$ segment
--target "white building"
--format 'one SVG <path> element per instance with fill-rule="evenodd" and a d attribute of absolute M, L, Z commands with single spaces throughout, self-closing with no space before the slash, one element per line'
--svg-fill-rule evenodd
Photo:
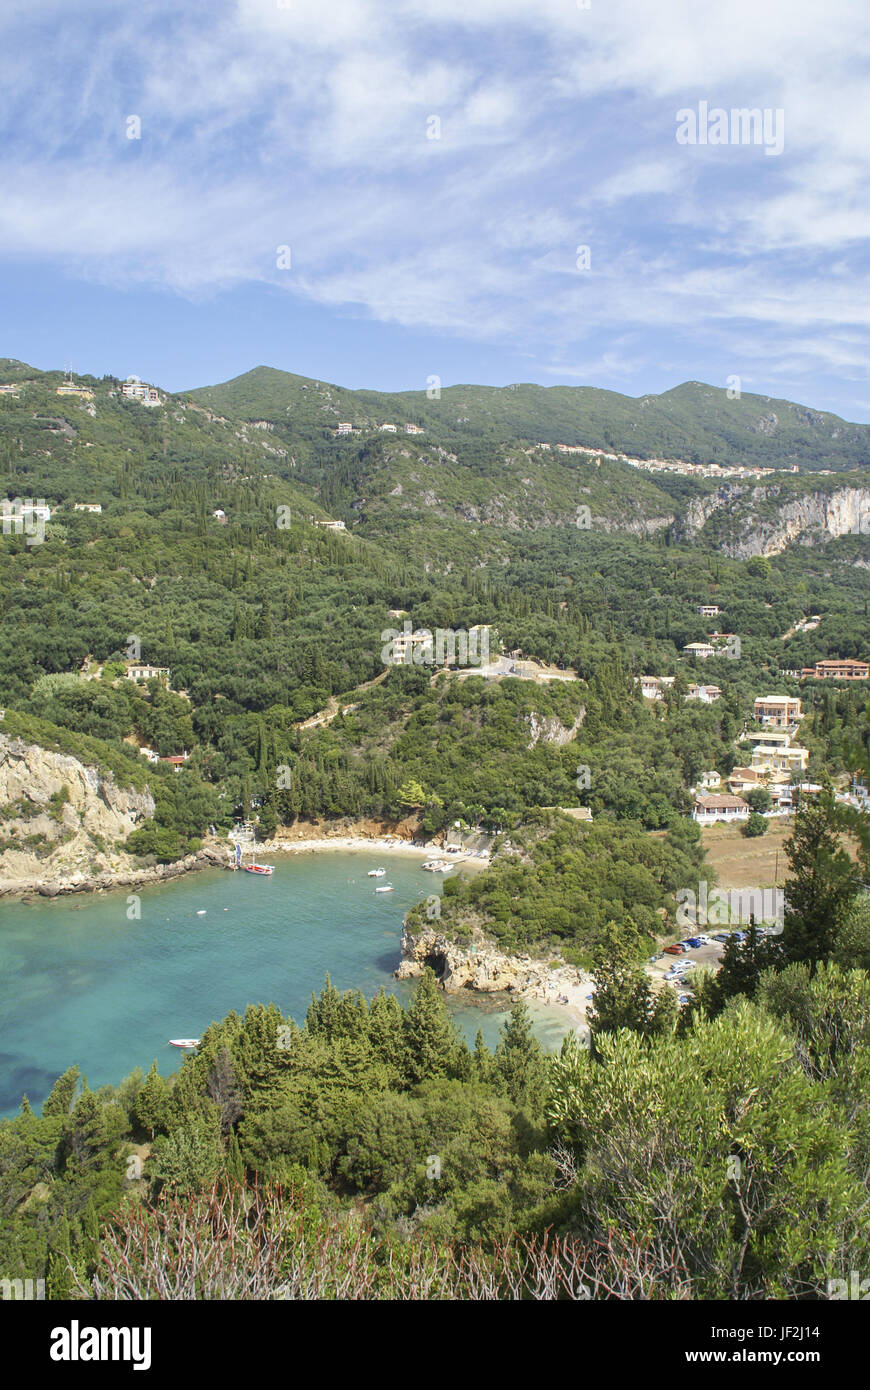
<path fill-rule="evenodd" d="M 750 813 L 750 807 L 741 797 L 730 795 L 712 795 L 700 794 L 696 796 L 692 816 L 693 820 L 703 825 L 722 821 L 727 823 L 745 821 Z"/>
<path fill-rule="evenodd" d="M 721 697 L 721 688 L 715 685 L 703 685 L 689 684 L 686 695 L 685 700 L 697 700 L 703 703 L 713 703 Z"/>
<path fill-rule="evenodd" d="M 642 676 L 634 678 L 636 684 L 640 683 L 642 696 L 648 699 L 659 700 L 663 698 L 665 690 L 674 685 L 675 677 Z"/>
<path fill-rule="evenodd" d="M 425 432 L 423 428 L 413 423 L 406 423 L 404 427 L 405 434 L 414 435 L 421 434 Z"/>
<path fill-rule="evenodd" d="M 121 385 L 122 396 L 128 399 L 133 399 L 145 406 L 152 407 L 161 405 L 162 401 L 157 390 L 135 378 L 130 378 Z"/>
<path fill-rule="evenodd" d="M 715 770 L 710 770 L 702 775 L 699 781 L 699 785 L 702 790 L 706 792 L 714 791 L 721 786 L 721 775 Z"/>
<path fill-rule="evenodd" d="M 349 435 L 352 433 L 353 427 L 350 422 L 340 422 L 337 427 L 337 434 L 342 435 Z"/>
<path fill-rule="evenodd" d="M 84 503 L 78 502 L 74 504 L 74 511 L 87 512 L 99 514 L 102 512 L 102 505 L 98 503 Z"/>
<path fill-rule="evenodd" d="M 126 670 L 125 674 L 127 679 L 134 680 L 157 678 L 164 678 L 168 683 L 169 675 L 169 668 L 163 668 L 140 662 L 126 662 Z"/>
<path fill-rule="evenodd" d="M 380 426 L 380 430 L 383 432 L 388 432 L 397 433 L 397 426 L 394 424 L 385 423 Z"/>

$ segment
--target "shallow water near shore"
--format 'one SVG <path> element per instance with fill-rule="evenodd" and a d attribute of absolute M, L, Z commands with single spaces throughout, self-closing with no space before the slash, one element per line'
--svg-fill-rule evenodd
<path fill-rule="evenodd" d="M 177 1069 L 182 1054 L 167 1044 L 170 1037 L 199 1037 L 211 1021 L 253 1003 L 273 1002 L 301 1023 L 313 992 L 322 988 L 327 971 L 337 989 L 360 988 L 369 998 L 383 987 L 407 1001 L 414 983 L 394 981 L 391 973 L 399 963 L 402 917 L 415 902 L 440 889 L 441 876 L 423 871 L 420 864 L 396 853 L 338 852 L 273 856 L 275 871 L 270 878 L 211 869 L 138 891 L 141 917 L 129 919 L 127 890 L 0 905 L 0 1116 L 16 1113 L 24 1093 L 37 1108 L 59 1074 L 75 1062 L 92 1088 L 119 1081 L 137 1066 L 147 1070 L 154 1058 L 165 1075 Z M 503 999 L 472 999 L 447 996 L 448 1007 L 471 1044 L 479 1027 L 490 1047 L 495 1044 L 509 1004 Z M 557 1047 L 572 1025 L 560 1010 L 529 1002 L 537 1034 L 544 1046 Z M 381 864 L 388 869 L 384 880 L 369 879 L 366 870 Z M 394 893 L 375 894 L 375 884 L 393 883 Z"/>

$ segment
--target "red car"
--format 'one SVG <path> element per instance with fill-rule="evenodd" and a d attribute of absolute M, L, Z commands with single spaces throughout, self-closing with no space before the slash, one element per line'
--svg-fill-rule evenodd
<path fill-rule="evenodd" d="M 681 955 L 685 953 L 686 949 L 681 943 L 675 943 L 664 948 L 666 954 Z"/>

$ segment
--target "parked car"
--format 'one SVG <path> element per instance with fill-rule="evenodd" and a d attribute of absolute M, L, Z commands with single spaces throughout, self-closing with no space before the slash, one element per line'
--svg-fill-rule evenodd
<path fill-rule="evenodd" d="M 738 942 L 742 942 L 746 939 L 747 933 L 742 931 L 739 931 L 732 934 Z"/>
<path fill-rule="evenodd" d="M 727 943 L 729 936 L 727 933 L 718 932 L 720 933 L 714 933 L 712 939 L 714 942 Z"/>
<path fill-rule="evenodd" d="M 703 938 L 697 936 L 692 938 L 688 939 L 688 945 L 693 949 L 700 948 L 703 944 Z"/>
<path fill-rule="evenodd" d="M 686 949 L 681 942 L 666 946 L 664 949 L 665 953 L 673 955 L 680 955 L 684 954 Z"/>

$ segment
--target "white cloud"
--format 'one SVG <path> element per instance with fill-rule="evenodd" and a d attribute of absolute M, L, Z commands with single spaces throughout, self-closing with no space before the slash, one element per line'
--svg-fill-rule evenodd
<path fill-rule="evenodd" d="M 589 11 L 564 0 L 394 0 L 389 6 L 369 0 L 221 0 L 203 13 L 157 2 L 143 12 L 93 0 L 86 14 L 46 0 L 37 13 L 19 0 L 6 0 L 0 24 L 0 122 L 8 127 L 1 148 L 0 254 L 40 258 L 112 284 L 155 284 L 194 296 L 248 281 L 269 281 L 314 301 L 388 321 L 491 341 L 534 356 L 555 374 L 631 373 L 655 334 L 675 361 L 700 337 L 724 357 L 751 355 L 754 343 L 786 370 L 861 372 L 868 348 L 867 266 L 870 97 L 859 58 L 870 37 L 870 13 L 861 0 L 796 5 L 794 0 L 739 0 L 710 9 L 690 0 L 593 0 Z M 775 159 L 756 149 L 682 148 L 674 140 L 676 109 L 702 99 L 718 105 L 782 106 L 786 114 L 786 151 Z M 132 112 L 143 117 L 142 142 L 127 142 L 123 123 Z M 577 244 L 591 245 L 592 273 L 583 276 L 574 264 Z M 275 247 L 293 245 L 293 274 L 275 268 Z M 441 118 L 440 140 L 426 139 L 430 115 Z"/>

